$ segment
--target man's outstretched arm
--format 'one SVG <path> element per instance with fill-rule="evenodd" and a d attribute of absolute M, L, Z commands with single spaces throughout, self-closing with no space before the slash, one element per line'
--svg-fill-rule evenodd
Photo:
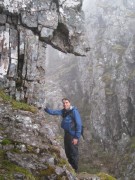
<path fill-rule="evenodd" d="M 46 107 L 44 110 L 46 112 L 51 115 L 62 115 L 62 110 L 53 110 Z"/>

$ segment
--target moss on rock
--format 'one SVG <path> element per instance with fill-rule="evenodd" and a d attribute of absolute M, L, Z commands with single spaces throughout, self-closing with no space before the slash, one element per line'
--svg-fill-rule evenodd
<path fill-rule="evenodd" d="M 3 139 L 1 143 L 3 145 L 8 145 L 12 144 L 12 141 L 8 139 Z"/>
<path fill-rule="evenodd" d="M 55 168 L 51 166 L 48 165 L 47 169 L 41 170 L 40 172 L 40 176 L 49 176 L 55 173 Z"/>
<path fill-rule="evenodd" d="M 117 179 L 105 173 L 102 172 L 96 175 L 99 176 L 101 180 L 115 180 Z"/>
<path fill-rule="evenodd" d="M 4 158 L 2 159 L 1 160 L 0 167 L 1 177 L 5 179 L 5 178 L 14 179 L 14 175 L 15 173 L 19 173 L 25 176 L 27 178 L 25 179 L 31 180 L 35 180 L 35 177 L 27 170 L 26 169 L 16 165 L 13 163 L 12 163 Z"/>

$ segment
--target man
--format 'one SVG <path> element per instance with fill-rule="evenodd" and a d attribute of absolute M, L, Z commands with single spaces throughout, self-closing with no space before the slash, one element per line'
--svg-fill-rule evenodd
<path fill-rule="evenodd" d="M 71 106 L 70 100 L 66 98 L 64 98 L 63 100 L 62 98 L 63 108 L 62 110 L 56 110 L 48 109 L 46 106 L 45 111 L 46 112 L 51 115 L 61 115 L 63 119 L 62 118 L 61 126 L 64 130 L 64 144 L 65 152 L 69 162 L 71 165 L 75 170 L 77 173 L 78 167 L 78 147 L 79 139 L 81 135 L 82 127 L 82 123 L 80 115 L 76 107 Z"/>

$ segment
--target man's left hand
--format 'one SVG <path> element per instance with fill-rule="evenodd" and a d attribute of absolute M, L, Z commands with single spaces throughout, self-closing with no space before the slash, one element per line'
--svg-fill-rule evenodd
<path fill-rule="evenodd" d="M 78 139 L 73 138 L 75 139 L 72 140 L 72 142 L 74 145 L 78 144 Z"/>

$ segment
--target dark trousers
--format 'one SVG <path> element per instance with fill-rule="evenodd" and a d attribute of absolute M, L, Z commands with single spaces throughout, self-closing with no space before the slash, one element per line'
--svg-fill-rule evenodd
<path fill-rule="evenodd" d="M 72 142 L 73 138 L 69 133 L 65 132 L 64 138 L 64 142 L 65 152 L 69 162 L 73 168 L 73 170 L 74 168 L 76 172 L 78 169 L 78 161 L 79 157 L 78 154 L 79 156 L 78 151 L 78 144 L 76 145 L 75 146 Z"/>

